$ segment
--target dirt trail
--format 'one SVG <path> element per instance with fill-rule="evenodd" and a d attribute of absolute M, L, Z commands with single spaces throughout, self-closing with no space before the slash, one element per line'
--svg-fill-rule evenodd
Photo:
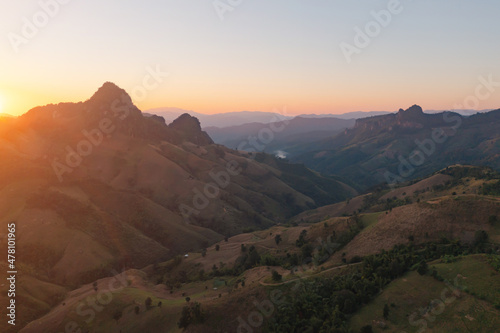
<path fill-rule="evenodd" d="M 318 276 L 319 275 L 330 271 L 358 265 L 362 264 L 362 262 L 358 262 L 360 263 L 349 264 L 340 266 L 333 267 L 331 268 L 312 275 L 300 277 L 295 279 L 282 282 L 277 284 L 267 283 L 260 281 L 258 282 L 263 286 L 278 286 L 286 284 L 291 283 L 298 280 L 305 279 Z"/>

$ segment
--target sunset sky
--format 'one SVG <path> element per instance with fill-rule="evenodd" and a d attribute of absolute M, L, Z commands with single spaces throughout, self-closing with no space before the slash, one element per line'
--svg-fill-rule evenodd
<path fill-rule="evenodd" d="M 450 109 L 475 93 L 480 76 L 500 82 L 500 37 L 500 1 L 426 0 L 400 0 L 399 14 L 392 14 L 390 20 L 348 63 L 340 47 L 342 42 L 354 45 L 355 26 L 364 31 L 366 24 L 375 22 L 371 11 L 387 10 L 390 1 L 258 0 L 220 0 L 219 3 L 240 4 L 221 14 L 216 11 L 213 0 L 114 1 L 74 0 L 60 5 L 53 17 L 43 14 L 41 3 L 59 3 L 54 0 L 36 0 L 12 1 L 0 0 L 1 7 L 0 16 L 0 112 L 18 115 L 37 105 L 87 100 L 105 81 L 112 81 L 130 93 L 142 85 L 149 68 L 158 68 L 170 74 L 143 98 L 134 98 L 139 108 L 174 107 L 205 113 L 240 111 L 269 111 L 286 106 L 290 114 L 311 113 L 336 113 L 377 110 L 392 111 L 418 103 L 425 109 Z M 477 109 L 500 108 L 500 85 L 488 98 L 480 100 Z M 42 26 L 26 37 L 26 25 L 35 22 Z M 12 40 L 25 39 L 15 46 Z"/>

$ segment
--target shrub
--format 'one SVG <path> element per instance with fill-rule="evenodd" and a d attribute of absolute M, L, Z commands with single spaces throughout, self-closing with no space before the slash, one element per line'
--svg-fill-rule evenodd
<path fill-rule="evenodd" d="M 423 260 L 418 264 L 417 271 L 420 275 L 425 275 L 428 271 L 428 267 L 427 263 Z"/>
<path fill-rule="evenodd" d="M 282 279 L 282 275 L 280 274 L 275 270 L 273 270 L 272 273 L 272 280 L 276 282 L 280 282 Z"/>
<path fill-rule="evenodd" d="M 278 246 L 281 241 L 282 240 L 281 235 L 276 235 L 275 237 L 275 241 Z"/>
<path fill-rule="evenodd" d="M 118 310 L 114 313 L 113 318 L 116 320 L 114 321 L 118 321 L 122 316 L 122 312 L 121 310 Z"/>
<path fill-rule="evenodd" d="M 149 296 L 145 301 L 145 305 L 147 310 L 149 310 L 151 308 L 152 304 L 152 300 Z"/>
<path fill-rule="evenodd" d="M 474 243 L 476 245 L 481 245 L 488 240 L 488 235 L 486 231 L 482 230 L 479 230 L 475 232 Z"/>
<path fill-rule="evenodd" d="M 373 333 L 373 329 L 371 325 L 366 325 L 361 328 L 360 333 Z"/>
<path fill-rule="evenodd" d="M 305 243 L 306 245 L 307 240 L 305 238 L 307 234 L 307 232 L 306 230 L 302 230 L 302 231 L 299 236 L 299 237 L 296 241 L 296 246 L 298 247 L 302 247 Z"/>
<path fill-rule="evenodd" d="M 389 314 L 389 306 L 386 304 L 385 303 L 383 310 L 383 316 L 387 321 Z"/>
<path fill-rule="evenodd" d="M 357 263 L 361 262 L 362 260 L 362 258 L 361 257 L 356 255 L 357 256 L 353 256 L 349 261 L 350 264 Z"/>

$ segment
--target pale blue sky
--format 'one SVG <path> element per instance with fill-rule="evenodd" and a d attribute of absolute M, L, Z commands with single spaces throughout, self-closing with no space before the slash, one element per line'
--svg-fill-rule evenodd
<path fill-rule="evenodd" d="M 386 9 L 389 1 L 267 0 L 244 0 L 220 20 L 212 1 L 167 0 L 161 1 L 121 1 L 73 0 L 61 6 L 59 12 L 32 38 L 15 53 L 8 37 L 9 32 L 21 35 L 22 17 L 30 18 L 41 9 L 38 1 L 9 2 L 1 0 L 0 27 L 0 101 L 3 105 L 3 112 L 21 113 L 36 105 L 62 101 L 77 101 L 86 99 L 105 81 L 112 81 L 130 91 L 143 81 L 148 66 L 158 66 L 171 74 L 143 100 L 135 102 L 143 109 L 166 106 L 178 107 L 208 113 L 247 110 L 271 111 L 284 106 L 292 113 L 337 113 L 360 110 L 396 110 L 416 103 L 427 109 L 448 109 L 473 93 L 478 83 L 478 77 L 492 75 L 500 82 L 500 68 L 498 58 L 500 51 L 500 2 L 491 0 L 480 1 L 446 0 L 401 1 L 402 12 L 392 17 L 392 22 L 348 63 L 338 45 L 342 42 L 353 44 L 355 26 L 362 28 L 373 19 L 370 12 Z M 490 98 L 480 101 L 479 108 L 500 108 L 500 92 L 494 92 Z"/>

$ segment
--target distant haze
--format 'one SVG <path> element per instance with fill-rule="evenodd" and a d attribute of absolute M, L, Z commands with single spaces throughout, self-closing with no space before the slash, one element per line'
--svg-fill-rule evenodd
<path fill-rule="evenodd" d="M 182 114 L 187 113 L 199 119 L 202 127 L 202 128 L 215 127 L 221 128 L 235 126 L 252 123 L 259 123 L 266 124 L 287 119 L 292 119 L 296 117 L 309 118 L 326 118 L 351 119 L 359 119 L 374 116 L 395 113 L 396 111 L 391 112 L 387 111 L 360 111 L 337 114 L 328 113 L 326 114 L 302 114 L 297 116 L 272 112 L 250 111 L 245 111 L 211 114 L 205 114 L 189 110 L 185 110 L 173 107 L 165 107 L 142 111 L 146 114 L 154 114 L 163 117 L 167 124 L 170 123 Z M 491 111 L 490 109 L 480 110 L 453 110 L 453 111 L 465 116 Z M 425 113 L 433 114 L 450 110 L 426 110 Z"/>

